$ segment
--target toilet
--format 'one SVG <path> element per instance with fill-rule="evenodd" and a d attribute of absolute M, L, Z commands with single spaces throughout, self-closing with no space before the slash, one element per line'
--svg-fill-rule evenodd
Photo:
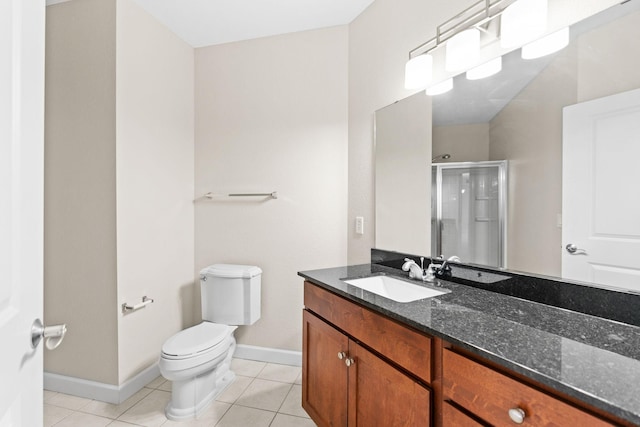
<path fill-rule="evenodd" d="M 176 421 L 194 418 L 216 398 L 235 378 L 235 373 L 229 368 L 236 346 L 234 332 L 238 325 L 251 325 L 260 318 L 261 278 L 262 271 L 259 267 L 245 265 L 215 264 L 201 270 L 200 277 L 202 316 L 202 323 L 179 332 L 171 337 L 163 344 L 159 364 L 160 374 L 172 383 L 172 397 L 165 410 L 168 419 Z"/>

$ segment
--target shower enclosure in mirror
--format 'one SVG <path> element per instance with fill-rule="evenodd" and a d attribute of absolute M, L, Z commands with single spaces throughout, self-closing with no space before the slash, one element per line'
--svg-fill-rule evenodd
<path fill-rule="evenodd" d="M 432 178 L 431 253 L 441 255 L 447 258 L 456 254 L 463 262 L 503 268 L 506 264 L 505 254 L 506 231 L 505 227 L 506 211 L 507 161 L 481 161 L 483 162 L 435 163 L 432 167 Z"/>

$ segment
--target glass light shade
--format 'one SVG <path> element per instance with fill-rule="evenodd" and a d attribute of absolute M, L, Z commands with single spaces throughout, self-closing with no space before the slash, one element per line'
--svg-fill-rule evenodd
<path fill-rule="evenodd" d="M 467 79 L 471 80 L 475 80 L 485 78 L 495 74 L 501 71 L 502 67 L 502 57 L 497 57 L 466 72 Z"/>
<path fill-rule="evenodd" d="M 413 89 L 424 88 L 431 82 L 432 76 L 432 71 L 433 57 L 427 54 L 423 54 L 410 59 L 405 66 L 405 89 Z"/>
<path fill-rule="evenodd" d="M 569 28 L 565 26 L 565 28 L 550 34 L 540 39 L 523 46 L 521 54 L 523 59 L 535 59 L 561 50 L 569 44 Z"/>
<path fill-rule="evenodd" d="M 449 91 L 453 88 L 453 80 L 454 79 L 450 78 L 430 87 L 426 89 L 426 94 L 430 96 L 440 95 Z"/>
<path fill-rule="evenodd" d="M 470 28 L 454 35 L 446 43 L 446 52 L 445 69 L 448 71 L 458 71 L 466 69 L 475 64 L 478 60 L 480 49 L 480 31 L 475 28 Z"/>
<path fill-rule="evenodd" d="M 518 47 L 535 39 L 541 35 L 546 29 L 547 14 L 547 0 L 518 0 L 506 8 L 502 14 L 500 28 L 501 47 L 505 48 Z"/>

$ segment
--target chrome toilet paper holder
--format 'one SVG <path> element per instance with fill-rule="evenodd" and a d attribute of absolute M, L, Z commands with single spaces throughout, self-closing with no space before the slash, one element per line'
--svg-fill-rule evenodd
<path fill-rule="evenodd" d="M 122 305 L 122 309 L 123 313 L 134 311 L 138 310 L 145 307 L 149 304 L 154 302 L 154 299 L 143 296 L 142 298 L 142 302 L 138 304 L 132 305 L 127 303 L 123 303 Z"/>

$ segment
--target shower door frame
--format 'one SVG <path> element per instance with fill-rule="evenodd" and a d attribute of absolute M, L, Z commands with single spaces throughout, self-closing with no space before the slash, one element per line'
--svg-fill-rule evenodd
<path fill-rule="evenodd" d="M 491 267 L 505 268 L 507 264 L 507 210 L 508 206 L 507 202 L 508 184 L 508 160 L 500 161 L 458 162 L 432 163 L 432 175 L 435 167 L 436 187 L 436 205 L 435 232 L 432 238 L 435 242 L 436 252 L 432 257 L 439 256 L 442 252 L 442 230 L 443 226 L 442 213 L 442 170 L 447 169 L 476 168 L 489 168 L 498 167 L 498 178 L 499 182 L 498 201 L 498 259 L 500 265 Z M 461 260 L 466 263 L 467 260 Z"/>

